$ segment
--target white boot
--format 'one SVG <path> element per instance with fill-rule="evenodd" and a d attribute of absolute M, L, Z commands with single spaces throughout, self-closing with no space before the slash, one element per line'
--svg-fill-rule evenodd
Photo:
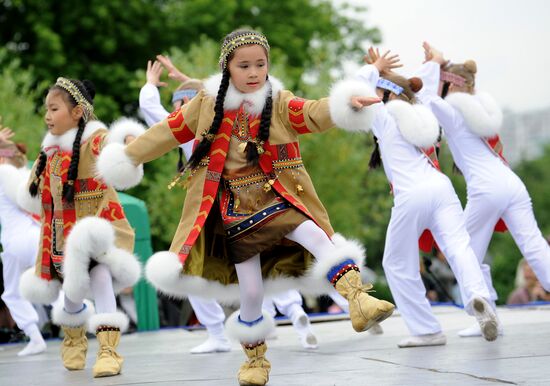
<path fill-rule="evenodd" d="M 439 333 L 421 335 L 415 336 L 411 336 L 399 342 L 397 346 L 400 348 L 419 347 L 426 346 L 437 346 L 446 344 L 446 336 L 441 332 L 437 332 Z"/>

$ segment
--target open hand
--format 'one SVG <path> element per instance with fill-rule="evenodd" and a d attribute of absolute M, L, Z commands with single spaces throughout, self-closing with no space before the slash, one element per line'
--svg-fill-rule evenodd
<path fill-rule="evenodd" d="M 146 73 L 147 82 L 152 84 L 158 87 L 166 86 L 167 84 L 163 82 L 160 81 L 160 77 L 164 69 L 159 61 L 154 61 L 154 63 L 153 63 L 149 60 L 147 64 L 147 68 Z"/>
<path fill-rule="evenodd" d="M 171 61 L 168 57 L 161 55 L 157 55 L 156 58 L 168 72 L 169 79 L 170 78 L 176 80 L 180 82 L 183 82 L 190 79 L 190 77 L 181 72 Z"/>
<path fill-rule="evenodd" d="M 429 61 L 433 61 L 443 66 L 449 62 L 445 59 L 442 52 L 438 50 L 427 42 L 425 41 L 422 46 L 423 46 L 425 58 L 424 64 L 425 63 Z"/>
<path fill-rule="evenodd" d="M 396 68 L 402 67 L 398 54 L 390 55 L 390 50 L 388 50 L 381 56 L 378 48 L 369 47 L 367 55 L 364 56 L 364 60 L 367 64 L 371 64 L 375 66 L 378 70 L 380 74 L 387 73 Z"/>
<path fill-rule="evenodd" d="M 3 127 L 2 123 L 1 122 L 1 116 L 0 119 L 0 143 L 4 143 L 8 142 L 10 138 L 12 138 L 15 134 L 11 129 L 7 127 Z"/>

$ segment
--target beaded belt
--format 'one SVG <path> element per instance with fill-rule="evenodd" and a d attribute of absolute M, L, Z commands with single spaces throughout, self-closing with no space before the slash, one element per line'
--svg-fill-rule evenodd
<path fill-rule="evenodd" d="M 295 159 L 290 159 L 274 161 L 272 163 L 274 171 L 275 170 L 279 170 L 296 168 L 304 166 L 301 158 L 293 158 Z"/>
<path fill-rule="evenodd" d="M 256 184 L 262 184 L 268 181 L 267 176 L 263 173 L 256 173 L 244 177 L 240 177 L 232 179 L 226 179 L 225 182 L 226 186 L 230 189 L 238 189 Z"/>

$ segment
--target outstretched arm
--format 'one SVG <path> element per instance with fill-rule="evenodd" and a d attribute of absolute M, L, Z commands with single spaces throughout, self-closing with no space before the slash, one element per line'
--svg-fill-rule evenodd
<path fill-rule="evenodd" d="M 180 71 L 171 61 L 167 56 L 159 55 L 156 56 L 157 59 L 168 72 L 168 74 L 169 78 L 182 82 L 186 81 L 190 79 L 190 77 Z"/>

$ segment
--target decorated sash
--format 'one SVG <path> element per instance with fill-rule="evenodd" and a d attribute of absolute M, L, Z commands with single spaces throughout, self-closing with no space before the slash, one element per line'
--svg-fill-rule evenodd
<path fill-rule="evenodd" d="M 425 253 L 430 253 L 432 250 L 434 245 L 436 245 L 433 235 L 429 229 L 425 229 L 421 235 L 419 239 L 419 249 Z M 426 149 L 419 148 L 426 157 L 430 163 L 436 170 L 441 171 L 436 149 L 436 144 Z"/>

